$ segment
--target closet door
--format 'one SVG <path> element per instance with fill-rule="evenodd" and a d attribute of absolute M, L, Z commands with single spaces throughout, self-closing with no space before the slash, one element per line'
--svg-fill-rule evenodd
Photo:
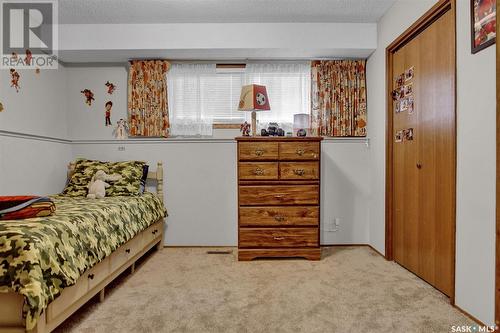
<path fill-rule="evenodd" d="M 412 86 L 414 105 L 413 114 L 407 110 L 393 114 L 393 132 L 413 129 L 413 139 L 393 144 L 393 248 L 395 261 L 416 274 L 449 296 L 453 294 L 454 272 L 454 246 L 456 138 L 455 127 L 455 68 L 454 19 L 453 12 L 449 10 L 393 54 L 393 72 L 397 75 L 413 67 L 415 76 L 403 84 Z"/>

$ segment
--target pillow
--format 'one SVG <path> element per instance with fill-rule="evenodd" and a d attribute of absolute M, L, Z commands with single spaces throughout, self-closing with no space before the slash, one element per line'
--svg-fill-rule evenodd
<path fill-rule="evenodd" d="M 146 163 L 142 161 L 128 161 L 124 162 L 108 162 L 107 165 L 109 169 L 109 174 L 116 174 L 121 175 L 121 179 L 114 182 L 110 182 L 110 187 L 106 189 L 106 196 L 133 196 L 141 194 L 141 183 L 144 173 L 144 167 Z"/>
<path fill-rule="evenodd" d="M 56 209 L 54 202 L 49 198 L 45 197 L 27 196 L 9 196 L 5 197 L 0 197 L 0 220 L 14 220 L 38 217 L 44 217 L 52 215 Z"/>
<path fill-rule="evenodd" d="M 99 170 L 103 170 L 108 174 L 110 173 L 109 166 L 104 162 L 92 160 L 82 159 L 77 159 L 75 166 L 75 170 L 62 194 L 67 196 L 74 197 L 85 197 L 88 192 L 88 186 L 94 174 Z"/>

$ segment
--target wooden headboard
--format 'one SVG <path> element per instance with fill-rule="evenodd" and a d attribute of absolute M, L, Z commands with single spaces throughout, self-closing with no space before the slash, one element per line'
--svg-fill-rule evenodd
<path fill-rule="evenodd" d="M 163 166 L 162 162 L 158 162 L 156 171 L 149 171 L 148 173 L 147 180 L 152 180 L 156 182 L 156 192 L 159 197 L 162 201 L 162 203 L 164 199 L 163 188 Z M 73 174 L 75 169 L 76 161 L 75 163 L 74 161 L 69 163 L 68 168 L 68 181 L 70 178 Z"/>

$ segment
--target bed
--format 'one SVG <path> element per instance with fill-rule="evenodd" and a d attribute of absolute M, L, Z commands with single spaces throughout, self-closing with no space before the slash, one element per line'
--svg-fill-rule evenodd
<path fill-rule="evenodd" d="M 156 193 L 145 193 L 140 196 L 120 196 L 101 199 L 93 199 L 53 196 L 57 209 L 55 216 L 13 221 L 0 221 L 0 333 L 11 332 L 35 332 L 39 333 L 52 331 L 89 299 L 99 294 L 101 301 L 105 298 L 105 286 L 129 267 L 133 273 L 135 266 L 135 261 L 155 246 L 159 249 L 163 246 L 164 218 L 166 214 L 163 203 L 163 173 L 162 164 L 158 163 L 156 172 L 148 172 L 148 179 L 156 181 Z M 71 164 L 70 175 L 75 165 Z"/>

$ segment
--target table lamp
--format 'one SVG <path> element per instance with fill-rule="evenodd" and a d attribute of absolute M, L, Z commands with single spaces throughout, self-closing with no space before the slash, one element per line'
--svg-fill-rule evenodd
<path fill-rule="evenodd" d="M 242 87 L 238 109 L 240 111 L 252 111 L 252 136 L 256 136 L 256 111 L 270 111 L 270 107 L 269 100 L 267 93 L 266 87 L 261 85 L 251 84 Z"/>

